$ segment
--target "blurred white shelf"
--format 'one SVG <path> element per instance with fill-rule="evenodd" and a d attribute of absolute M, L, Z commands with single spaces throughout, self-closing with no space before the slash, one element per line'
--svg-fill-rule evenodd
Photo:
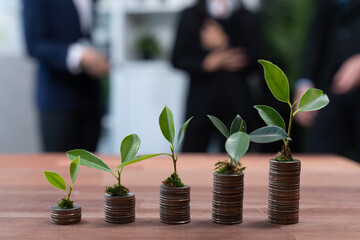
<path fill-rule="evenodd" d="M 193 3 L 195 1 L 193 0 L 127 0 L 125 6 L 125 13 L 130 14 L 157 14 L 172 13 L 176 13 L 180 11 L 185 7 Z"/>
<path fill-rule="evenodd" d="M 125 13 L 129 15 L 135 15 L 152 14 L 171 14 L 178 13 L 181 9 L 176 8 L 172 7 L 157 8 L 153 7 L 155 8 L 128 8 Z"/>

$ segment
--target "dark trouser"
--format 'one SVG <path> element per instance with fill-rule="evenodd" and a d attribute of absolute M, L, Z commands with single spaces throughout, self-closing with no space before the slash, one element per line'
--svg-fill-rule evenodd
<path fill-rule="evenodd" d="M 95 113 L 48 113 L 40 112 L 40 126 L 43 143 L 43 148 L 45 152 L 62 152 L 74 149 L 84 149 L 90 151 L 95 151 L 100 134 L 101 124 L 100 126 L 101 114 Z"/>
<path fill-rule="evenodd" d="M 355 91 L 347 94 L 339 95 L 329 94 L 330 104 L 326 107 L 318 112 L 318 115 L 314 126 L 309 130 L 308 151 L 312 153 L 334 153 L 348 156 L 350 151 L 355 150 L 355 159 L 360 162 L 360 89 Z"/>

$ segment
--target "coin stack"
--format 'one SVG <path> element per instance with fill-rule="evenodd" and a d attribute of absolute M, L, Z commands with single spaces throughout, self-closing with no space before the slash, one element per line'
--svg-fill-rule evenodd
<path fill-rule="evenodd" d="M 63 225 L 73 224 L 78 223 L 81 221 L 81 206 L 79 205 L 74 204 L 74 207 L 70 209 L 62 209 L 57 207 L 59 206 L 52 206 L 50 209 L 50 222 L 54 224 Z"/>
<path fill-rule="evenodd" d="M 238 224 L 242 222 L 243 204 L 243 194 L 244 178 L 244 174 L 222 175 L 223 174 L 214 173 L 213 180 L 213 194 L 212 217 L 212 222 L 220 224 Z"/>
<path fill-rule="evenodd" d="M 287 161 L 282 161 L 270 160 L 269 185 L 268 212 L 268 221 L 279 224 L 293 224 L 298 223 L 299 219 L 299 210 L 300 188 L 300 178 L 301 164 L 299 160 Z"/>
<path fill-rule="evenodd" d="M 131 193 L 127 193 L 129 194 L 125 196 L 110 196 L 110 195 L 106 193 L 105 196 L 105 221 L 111 223 L 121 224 L 133 222 L 135 221 L 135 194 Z"/>
<path fill-rule="evenodd" d="M 184 224 L 190 222 L 190 186 L 180 187 L 168 187 L 164 185 L 160 185 L 160 218 L 163 223 L 170 224 Z"/>

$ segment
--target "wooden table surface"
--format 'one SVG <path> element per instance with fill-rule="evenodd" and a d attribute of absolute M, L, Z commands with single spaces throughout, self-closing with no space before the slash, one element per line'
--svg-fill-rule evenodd
<path fill-rule="evenodd" d="M 64 226 L 54 225 L 49 222 L 49 207 L 55 204 L 63 195 L 62 191 L 54 188 L 48 184 L 42 172 L 46 170 L 56 171 L 65 176 L 66 182 L 70 180 L 68 171 L 69 161 L 64 153 L 51 155 L 0 155 L 0 239 L 171 239 L 322 239 L 360 239 L 360 165 L 344 158 L 336 156 L 312 155 L 313 156 L 300 155 L 296 157 L 302 161 L 300 213 L 300 223 L 293 225 L 278 225 L 267 222 L 267 208 L 269 155 L 246 155 L 242 161 L 247 168 L 245 174 L 244 211 L 242 224 L 226 226 L 212 223 L 211 218 L 212 184 L 213 165 L 217 161 L 226 159 L 225 155 L 181 155 L 178 164 L 179 173 L 184 183 L 191 186 L 191 223 L 184 225 L 166 225 L 159 221 L 159 188 L 161 181 L 171 174 L 173 164 L 169 158 L 160 157 L 129 166 L 124 169 L 122 181 L 136 196 L 136 222 L 124 225 L 109 224 L 104 221 L 104 187 L 115 183 L 115 179 L 111 174 L 81 166 L 71 199 L 82 206 L 83 215 L 81 224 Z M 120 157 L 102 156 L 103 160 L 114 169 L 120 163 Z"/>

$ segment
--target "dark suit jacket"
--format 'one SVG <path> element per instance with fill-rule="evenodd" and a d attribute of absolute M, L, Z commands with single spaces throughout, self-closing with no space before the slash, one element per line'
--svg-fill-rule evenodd
<path fill-rule="evenodd" d="M 202 117 L 208 114 L 213 114 L 222 118 L 226 122 L 233 118 L 238 113 L 243 114 L 250 122 L 252 109 L 252 98 L 246 78 L 253 68 L 258 67 L 257 60 L 259 57 L 259 47 L 258 20 L 256 16 L 243 8 L 239 9 L 228 21 L 218 20 L 229 37 L 231 47 L 241 47 L 245 48 L 250 62 L 249 67 L 237 72 L 231 72 L 221 71 L 209 74 L 203 71 L 202 62 L 209 52 L 201 47 L 200 36 L 200 30 L 203 24 L 204 19 L 209 18 L 205 6 L 205 1 L 201 1 L 196 5 L 186 9 L 181 13 L 172 57 L 172 62 L 174 67 L 184 70 L 190 75 L 190 89 L 187 106 L 187 116 L 197 116 Z M 199 120 L 194 120 L 193 125 Z M 208 119 L 203 120 L 208 122 Z"/>
<path fill-rule="evenodd" d="M 83 73 L 76 75 L 71 74 L 67 69 L 66 62 L 67 52 L 70 44 L 77 42 L 79 39 L 90 38 L 82 33 L 79 20 L 79 16 L 72 0 L 23 0 L 24 11 L 23 16 L 26 44 L 29 55 L 38 60 L 39 64 L 37 75 L 36 97 L 39 110 L 45 112 L 71 112 L 76 111 L 87 112 L 99 109 L 100 86 L 98 81 Z"/>
<path fill-rule="evenodd" d="M 360 53 L 360 0 L 349 0 L 347 4 L 341 4 L 342 1 L 338 0 L 319 0 L 315 16 L 314 23 L 310 32 L 309 37 L 308 48 L 305 57 L 303 71 L 303 77 L 311 79 L 316 83 L 317 87 L 325 89 L 330 87 L 334 75 L 345 60 L 358 53 Z"/>

